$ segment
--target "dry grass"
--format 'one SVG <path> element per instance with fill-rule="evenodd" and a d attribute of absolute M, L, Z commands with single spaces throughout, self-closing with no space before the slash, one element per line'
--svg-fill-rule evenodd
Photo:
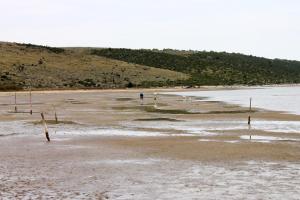
<path fill-rule="evenodd" d="M 28 87 L 31 83 L 34 88 L 103 88 L 126 87 L 130 82 L 134 85 L 138 85 L 145 81 L 155 82 L 187 78 L 187 75 L 172 71 L 139 65 L 129 63 L 97 56 L 89 55 L 89 49 L 75 48 L 65 49 L 65 51 L 60 53 L 55 53 L 50 51 L 45 48 L 33 48 L 18 44 L 12 43 L 2 43 L 0 45 L 0 85 L 8 85 L 17 86 L 21 88 Z"/>

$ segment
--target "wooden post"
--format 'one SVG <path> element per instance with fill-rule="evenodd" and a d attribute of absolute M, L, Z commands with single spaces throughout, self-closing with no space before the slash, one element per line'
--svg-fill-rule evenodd
<path fill-rule="evenodd" d="M 251 118 L 252 104 L 252 98 L 250 98 L 249 110 L 248 123 L 248 128 L 250 136 L 250 141 L 252 139 L 251 130 Z"/>
<path fill-rule="evenodd" d="M 30 95 L 29 93 L 30 97 L 30 114 L 32 115 L 33 114 L 32 107 L 32 95 L 31 86 L 30 88 Z"/>
<path fill-rule="evenodd" d="M 249 137 L 251 141 L 252 138 L 251 129 L 251 124 L 248 124 Z"/>
<path fill-rule="evenodd" d="M 248 121 L 248 125 L 252 124 L 251 123 L 251 119 L 252 105 L 252 98 L 250 98 L 249 112 Z"/>
<path fill-rule="evenodd" d="M 47 126 L 44 116 L 43 112 L 42 114 L 41 112 L 42 121 L 44 126 L 45 134 L 47 141 L 50 142 L 50 139 Z"/>
<path fill-rule="evenodd" d="M 15 113 L 17 113 L 17 95 L 15 91 Z"/>
<path fill-rule="evenodd" d="M 58 124 L 58 119 L 55 106 L 53 106 L 55 115 L 55 123 Z"/>

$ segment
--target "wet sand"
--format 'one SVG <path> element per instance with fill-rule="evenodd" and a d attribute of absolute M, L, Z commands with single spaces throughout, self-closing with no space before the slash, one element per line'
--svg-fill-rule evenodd
<path fill-rule="evenodd" d="M 14 113 L 14 93 L 0 93 L 0 167 L 0 199 L 108 199 L 255 199 L 264 198 L 280 199 L 284 198 L 299 199 L 300 134 L 295 132 L 287 133 L 275 126 L 278 122 L 295 122 L 297 129 L 300 116 L 257 109 L 251 114 L 254 125 L 250 131 L 247 124 L 248 109 L 220 102 L 200 101 L 196 98 L 186 100 L 179 96 L 159 94 L 155 107 L 153 92 L 177 91 L 182 89 L 170 89 L 150 90 L 112 90 L 88 91 L 49 91 L 33 92 L 33 115 L 29 114 L 29 95 L 25 92 L 18 93 L 18 110 L 22 113 Z M 47 143 L 43 132 L 43 127 L 40 123 L 40 112 L 44 112 L 48 123 L 51 142 Z M 146 93 L 142 106 L 138 96 L 140 91 Z M 54 119 L 54 105 L 60 124 L 52 124 Z M 269 130 L 264 130 L 264 122 L 269 122 Z M 251 135 L 254 139 L 250 140 L 243 138 Z M 268 137 L 261 140 L 254 136 Z"/>

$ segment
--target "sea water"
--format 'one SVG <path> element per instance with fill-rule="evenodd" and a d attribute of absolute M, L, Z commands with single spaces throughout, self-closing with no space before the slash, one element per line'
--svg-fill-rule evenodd
<path fill-rule="evenodd" d="M 300 115 L 300 85 L 296 86 L 281 86 L 251 87 L 228 90 L 229 89 L 220 90 L 200 91 L 178 92 L 170 92 L 167 94 L 172 94 L 184 96 L 203 97 L 207 98 L 211 101 L 222 101 L 227 103 L 234 104 L 247 107 L 249 106 L 249 99 L 252 98 L 252 106 L 258 108 L 276 111 L 281 111 L 290 113 Z"/>

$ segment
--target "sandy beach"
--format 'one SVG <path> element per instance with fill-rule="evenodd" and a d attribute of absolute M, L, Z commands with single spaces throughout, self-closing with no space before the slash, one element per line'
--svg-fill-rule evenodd
<path fill-rule="evenodd" d="M 251 114 L 253 126 L 249 129 L 247 122 L 248 108 L 217 101 L 207 101 L 197 97 L 185 98 L 179 96 L 162 94 L 168 92 L 184 90 L 182 89 L 134 89 L 128 90 L 37 91 L 32 92 L 33 106 L 33 115 L 29 115 L 29 92 L 17 92 L 17 105 L 19 113 L 14 113 L 14 93 L 6 92 L 0 94 L 0 199 L 169 199 L 286 199 L 300 199 L 300 177 L 300 134 L 296 132 L 285 132 L 283 126 L 300 127 L 300 116 L 254 108 Z M 51 141 L 47 142 L 44 133 L 44 128 L 41 122 L 41 111 L 45 114 Z M 140 91 L 144 93 L 145 97 L 142 103 L 139 98 Z M 54 116 L 56 110 L 59 124 L 55 123 Z M 203 88 L 203 90 L 214 90 L 214 88 Z M 155 102 L 154 93 L 158 94 Z M 183 91 L 193 91 L 188 88 Z"/>

